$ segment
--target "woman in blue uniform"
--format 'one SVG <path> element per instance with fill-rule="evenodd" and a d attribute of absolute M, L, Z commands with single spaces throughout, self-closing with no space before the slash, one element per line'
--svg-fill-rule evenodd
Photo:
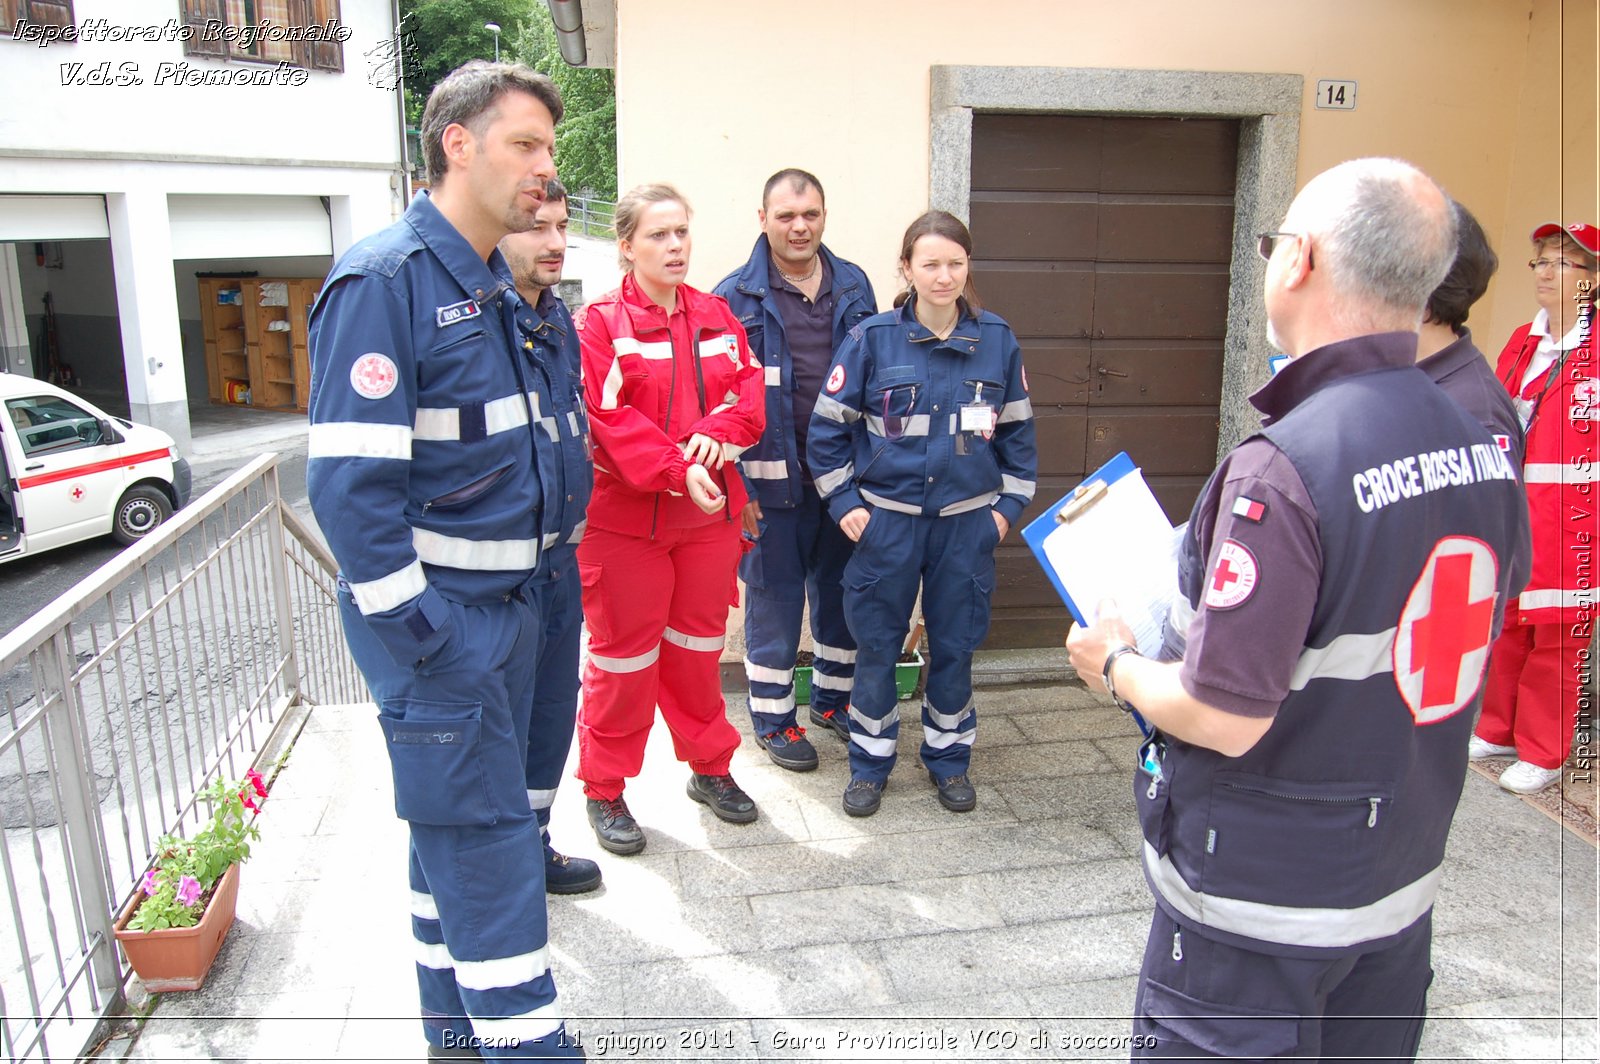
<path fill-rule="evenodd" d="M 850 816 L 874 814 L 895 761 L 898 732 L 894 670 L 920 586 L 931 657 L 922 716 L 921 759 L 946 809 L 967 812 L 977 803 L 967 771 L 977 724 L 971 684 L 972 654 L 988 632 L 995 570 L 993 553 L 1033 497 L 1037 467 L 1033 420 L 1018 341 L 1004 320 L 981 309 L 970 278 L 971 236 L 962 221 L 943 211 L 929 211 L 910 225 L 903 240 L 899 268 L 908 285 L 893 309 L 862 321 L 841 344 L 817 404 L 809 433 L 808 456 L 817 489 L 841 528 L 857 546 L 845 573 L 845 615 L 859 648 L 849 717 L 851 778 L 842 800 Z"/>

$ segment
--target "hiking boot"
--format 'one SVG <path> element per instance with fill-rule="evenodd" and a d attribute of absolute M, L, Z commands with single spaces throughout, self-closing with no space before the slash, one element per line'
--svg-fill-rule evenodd
<path fill-rule="evenodd" d="M 620 855 L 630 855 L 638 853 L 645 848 L 646 838 L 620 795 L 616 799 L 606 800 L 590 798 L 586 800 L 588 818 L 601 846 L 609 852 Z"/>
<path fill-rule="evenodd" d="M 974 809 L 976 804 L 976 792 L 966 773 L 942 777 L 929 770 L 929 777 L 938 790 L 938 799 L 945 808 L 954 812 L 965 812 Z"/>
<path fill-rule="evenodd" d="M 886 786 L 886 782 L 881 783 L 853 777 L 843 792 L 843 809 L 849 816 L 863 817 L 875 814 L 880 806 L 882 793 Z"/>
<path fill-rule="evenodd" d="M 848 708 L 842 708 L 824 711 L 820 711 L 813 707 L 809 711 L 809 720 L 813 725 L 830 730 L 843 742 L 848 743 L 850 736 L 848 722 Z"/>
<path fill-rule="evenodd" d="M 805 729 L 793 725 L 785 729 L 756 737 L 757 743 L 765 749 L 770 759 L 781 768 L 799 772 L 814 770 L 818 764 L 818 757 L 815 748 L 805 736 Z"/>
<path fill-rule="evenodd" d="M 548 894 L 569 895 L 586 893 L 598 889 L 602 883 L 602 875 L 599 865 L 592 860 L 571 857 L 557 852 L 546 845 L 545 852 L 545 885 Z"/>
<path fill-rule="evenodd" d="M 692 773 L 685 790 L 690 798 L 708 806 L 719 819 L 731 823 L 751 823 L 758 819 L 759 814 L 755 803 L 736 783 L 730 775 L 706 775 Z"/>

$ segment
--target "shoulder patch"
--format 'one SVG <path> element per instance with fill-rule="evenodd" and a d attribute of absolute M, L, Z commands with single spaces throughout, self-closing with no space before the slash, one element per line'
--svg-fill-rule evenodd
<path fill-rule="evenodd" d="M 436 319 L 438 327 L 442 328 L 462 322 L 479 316 L 481 312 L 479 306 L 475 300 L 467 299 L 456 303 L 436 308 Z"/>
<path fill-rule="evenodd" d="M 846 372 L 843 364 L 835 364 L 830 372 L 825 385 L 826 390 L 831 394 L 837 394 L 843 387 L 846 380 Z"/>
<path fill-rule="evenodd" d="M 352 366 L 350 376 L 352 387 L 360 396 L 375 400 L 385 398 L 395 390 L 398 382 L 398 369 L 393 360 L 381 353 L 367 353 L 358 358 Z"/>
<path fill-rule="evenodd" d="M 1258 566 L 1252 551 L 1233 539 L 1226 539 L 1218 552 L 1217 562 L 1207 580 L 1204 602 L 1209 609 L 1222 610 L 1234 608 L 1246 602 L 1251 596 L 1259 578 Z"/>

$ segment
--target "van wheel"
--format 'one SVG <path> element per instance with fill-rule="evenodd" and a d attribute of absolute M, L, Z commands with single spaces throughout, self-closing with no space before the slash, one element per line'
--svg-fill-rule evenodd
<path fill-rule="evenodd" d="M 118 502 L 114 515 L 112 537 L 123 546 L 130 545 L 148 534 L 168 518 L 172 511 L 170 502 L 164 493 L 156 488 L 147 485 L 133 487 L 126 492 Z"/>

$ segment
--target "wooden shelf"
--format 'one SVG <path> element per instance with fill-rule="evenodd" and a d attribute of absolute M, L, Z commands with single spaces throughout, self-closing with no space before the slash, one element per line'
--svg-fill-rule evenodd
<path fill-rule="evenodd" d="M 229 381 L 247 383 L 252 405 L 270 409 L 305 410 L 309 398 L 308 313 L 323 282 L 317 278 L 200 278 L 199 282 L 209 395 L 213 402 L 226 403 Z M 262 305 L 264 287 L 276 297 L 280 291 L 285 301 Z M 289 328 L 270 328 L 275 323 L 287 323 Z M 231 301 L 230 293 L 237 293 L 237 303 Z"/>

